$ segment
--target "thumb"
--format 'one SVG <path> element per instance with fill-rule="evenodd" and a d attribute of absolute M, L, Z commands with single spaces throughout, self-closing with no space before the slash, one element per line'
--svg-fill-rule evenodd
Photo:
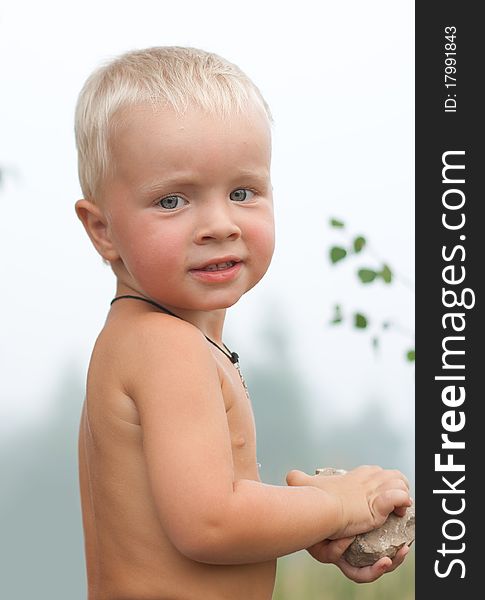
<path fill-rule="evenodd" d="M 406 507 L 410 505 L 411 501 L 407 492 L 400 490 L 387 490 L 376 497 L 374 504 L 373 511 L 378 520 L 377 526 L 379 526 L 387 519 L 388 515 L 396 509 L 399 511 L 400 507 Z M 402 514 L 398 515 L 402 517 Z"/>
<path fill-rule="evenodd" d="M 352 537 L 347 537 L 334 540 L 330 541 L 327 549 L 328 555 L 328 562 L 335 563 L 339 561 L 344 553 L 354 540 L 355 536 Z"/>
<path fill-rule="evenodd" d="M 293 486 L 298 486 L 309 485 L 311 478 L 312 477 L 302 471 L 298 470 L 291 470 L 286 476 L 286 481 L 288 485 Z"/>

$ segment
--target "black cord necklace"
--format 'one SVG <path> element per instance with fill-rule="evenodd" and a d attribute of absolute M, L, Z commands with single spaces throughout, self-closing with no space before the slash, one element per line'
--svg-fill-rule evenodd
<path fill-rule="evenodd" d="M 154 306 L 160 310 L 168 314 L 177 318 L 183 319 L 180 317 L 161 305 L 150 299 L 139 296 L 133 295 L 121 295 L 114 298 L 110 303 L 111 306 L 115 301 L 122 299 L 135 299 L 143 301 L 148 303 Z M 238 366 L 239 361 L 239 357 L 237 353 L 230 351 L 228 347 L 224 343 L 223 345 L 225 349 L 221 348 L 217 343 L 204 334 L 205 338 L 213 345 L 217 348 L 234 364 Z"/>

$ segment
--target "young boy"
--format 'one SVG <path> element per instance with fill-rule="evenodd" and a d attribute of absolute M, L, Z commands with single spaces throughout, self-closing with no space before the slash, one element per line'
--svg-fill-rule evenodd
<path fill-rule="evenodd" d="M 364 465 L 343 475 L 320 477 L 293 470 L 287 477 L 288 487 L 261 483 L 256 458 L 256 438 L 251 405 L 235 354 L 222 343 L 225 312 L 261 279 L 269 266 L 275 244 L 270 174 L 271 140 L 269 109 L 257 88 L 236 66 L 215 55 L 191 48 L 163 47 L 128 53 L 95 72 L 82 89 L 76 112 L 76 134 L 83 199 L 76 202 L 76 211 L 95 248 L 116 274 L 116 295 L 92 354 L 79 435 L 80 484 L 90 600 L 268 600 L 272 597 L 277 557 L 307 548 L 318 561 L 336 563 L 351 580 L 369 582 L 402 563 L 408 548 L 361 569 L 350 566 L 341 556 L 355 535 L 381 525 L 392 510 L 402 516 L 410 502 L 407 480 L 401 473 Z"/>

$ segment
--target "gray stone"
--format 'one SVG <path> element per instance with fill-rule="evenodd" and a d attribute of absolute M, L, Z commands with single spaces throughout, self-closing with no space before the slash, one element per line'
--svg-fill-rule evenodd
<path fill-rule="evenodd" d="M 392 559 L 396 554 L 400 548 L 406 544 L 409 545 L 415 540 L 415 508 L 414 503 L 407 510 L 405 515 L 401 517 L 391 513 L 383 525 L 373 530 L 363 534 L 357 535 L 352 544 L 348 547 L 343 556 L 351 565 L 359 567 L 368 566 L 373 564 L 382 557 L 387 556 Z M 316 469 L 316 474 L 325 475 L 345 474 L 345 470 L 330 468 Z"/>
<path fill-rule="evenodd" d="M 409 545 L 414 541 L 415 535 L 415 509 L 414 504 L 407 509 L 406 513 L 402 518 L 392 513 L 381 527 L 357 536 L 344 554 L 344 557 L 351 565 L 359 567 L 371 565 L 381 558 L 386 556 L 392 559 L 395 555 L 405 544 Z"/>
<path fill-rule="evenodd" d="M 331 475 L 336 475 L 345 474 L 347 471 L 343 469 L 337 469 L 330 467 L 326 467 L 328 468 L 317 468 L 316 470 L 316 474 L 319 475 L 326 475 L 324 476 Z"/>

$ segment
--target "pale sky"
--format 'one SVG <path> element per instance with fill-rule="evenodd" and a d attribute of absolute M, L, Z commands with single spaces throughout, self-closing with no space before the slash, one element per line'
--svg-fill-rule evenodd
<path fill-rule="evenodd" d="M 11 2 L 0 9 L 0 40 L 2 93 L 0 103 L 0 165 L 7 173 L 0 197 L 2 212 L 0 223 L 2 301 L 0 357 L 2 370 L 0 432 L 12 432 L 12 425 L 43 419 L 62 370 L 72 363 L 85 373 L 93 344 L 106 315 L 114 290 L 114 277 L 97 256 L 74 213 L 74 201 L 80 197 L 73 132 L 73 113 L 77 95 L 88 74 L 104 61 L 126 50 L 157 45 L 188 45 L 214 51 L 239 65 L 256 83 L 270 105 L 275 120 L 273 144 L 273 181 L 276 213 L 277 245 L 273 263 L 264 280 L 227 314 L 226 344 L 237 349 L 242 359 L 257 356 L 256 334 L 270 302 L 294 337 L 294 357 L 315 393 L 315 416 L 356 413 L 372 396 L 381 399 L 392 417 L 410 431 L 413 426 L 414 368 L 402 359 L 403 350 L 413 342 L 395 333 L 386 336 L 379 360 L 373 356 L 367 334 L 327 327 L 334 303 L 339 300 L 350 309 L 363 309 L 377 318 L 390 317 L 413 331 L 414 293 L 399 282 L 388 288 L 381 283 L 365 288 L 355 283 L 356 261 L 330 268 L 326 250 L 341 237 L 326 225 L 332 215 L 347 221 L 351 233 L 366 233 L 374 250 L 407 279 L 414 280 L 414 15 L 412 2 L 367 1 L 232 2 L 187 0 L 182 3 L 142 0 L 127 4 L 114 1 L 72 3 L 34 0 Z"/>

